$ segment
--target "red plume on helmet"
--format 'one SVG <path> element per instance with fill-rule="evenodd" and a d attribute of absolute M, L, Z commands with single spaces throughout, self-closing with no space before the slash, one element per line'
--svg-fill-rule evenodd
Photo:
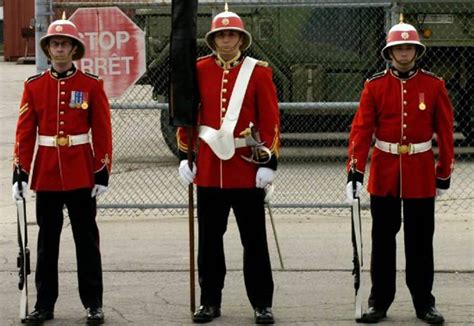
<path fill-rule="evenodd" d="M 50 38 L 54 36 L 61 36 L 70 38 L 75 41 L 73 44 L 77 46 L 77 50 L 71 59 L 76 60 L 80 60 L 84 56 L 85 52 L 85 45 L 79 36 L 79 34 L 76 25 L 70 21 L 65 19 L 65 17 L 63 14 L 63 19 L 57 20 L 52 22 L 48 27 L 47 34 L 40 39 L 40 45 L 43 51 L 48 58 L 51 59 L 47 47 Z"/>
<path fill-rule="evenodd" d="M 416 46 L 417 50 L 417 59 L 424 55 L 426 48 L 420 41 L 419 35 L 415 27 L 402 21 L 398 24 L 394 25 L 389 31 L 386 41 L 386 46 L 382 49 L 381 54 L 384 59 L 389 61 L 391 60 L 389 52 L 389 49 L 394 46 L 404 44 L 412 44 Z"/>
<path fill-rule="evenodd" d="M 225 11 L 218 14 L 213 18 L 210 31 L 206 34 L 205 39 L 208 46 L 214 51 L 216 50 L 214 39 L 214 33 L 224 30 L 233 30 L 241 32 L 243 42 L 240 50 L 246 50 L 251 45 L 252 39 L 251 34 L 245 30 L 243 20 L 235 13 L 227 10 L 227 4 L 226 2 Z"/>

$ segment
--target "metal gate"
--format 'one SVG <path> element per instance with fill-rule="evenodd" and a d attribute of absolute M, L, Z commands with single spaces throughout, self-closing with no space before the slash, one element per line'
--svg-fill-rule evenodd
<path fill-rule="evenodd" d="M 281 161 L 275 183 L 274 206 L 283 212 L 294 213 L 310 210 L 331 210 L 331 214 L 347 214 L 344 202 L 346 176 L 344 166 L 349 128 L 365 78 L 387 67 L 379 53 L 385 42 L 386 31 L 398 21 L 399 13 L 404 12 L 406 22 L 413 24 L 419 31 L 428 49 L 420 65 L 445 78 L 455 109 L 455 150 L 457 162 L 450 191 L 437 202 L 438 212 L 472 212 L 474 208 L 473 156 L 474 118 L 474 4 L 470 1 L 404 1 L 402 6 L 396 1 L 282 1 L 236 1 L 229 1 L 230 10 L 240 14 L 253 37 L 254 42 L 248 55 L 270 62 L 279 96 L 282 124 L 282 142 Z M 66 12 L 69 17 L 77 7 L 118 6 L 146 32 L 147 73 L 121 97 L 112 101 L 114 152 L 115 159 L 109 190 L 100 200 L 100 207 L 117 209 L 126 213 L 137 211 L 151 213 L 157 210 L 172 214 L 181 214 L 187 205 L 187 188 L 179 182 L 174 128 L 168 125 L 167 98 L 171 1 L 53 1 L 54 12 Z M 201 55 L 209 54 L 203 39 L 209 27 L 212 16 L 223 9 L 223 1 L 199 1 L 198 28 L 198 50 Z M 362 200 L 367 208 L 368 195 L 364 192 Z"/>

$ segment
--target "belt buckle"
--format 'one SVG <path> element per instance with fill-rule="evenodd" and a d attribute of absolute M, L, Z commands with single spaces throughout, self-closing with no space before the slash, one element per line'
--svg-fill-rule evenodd
<path fill-rule="evenodd" d="M 407 145 L 398 145 L 398 152 L 401 154 L 406 154 L 410 152 L 411 150 L 411 144 Z"/>
<path fill-rule="evenodd" d="M 55 135 L 54 140 L 56 147 L 59 146 L 70 146 L 70 137 L 69 135 L 67 136 L 62 136 L 58 137 L 56 136 Z"/>

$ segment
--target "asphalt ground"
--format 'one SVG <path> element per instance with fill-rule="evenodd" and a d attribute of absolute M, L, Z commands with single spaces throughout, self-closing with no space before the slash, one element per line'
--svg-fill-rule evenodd
<path fill-rule="evenodd" d="M 107 325 L 191 325 L 189 301 L 189 272 L 187 216 L 137 214 L 126 216 L 107 210 L 97 218 L 100 230 L 104 275 L 104 308 Z M 278 325 L 355 325 L 353 314 L 354 297 L 349 217 L 316 214 L 312 215 L 278 215 L 274 217 L 285 269 L 280 266 L 270 221 L 267 225 L 275 286 L 273 311 Z M 36 72 L 33 65 L 19 65 L 0 61 L 0 285 L 0 325 L 20 325 L 18 315 L 20 294 L 17 288 L 17 267 L 16 209 L 11 198 L 11 158 L 14 132 L 23 79 Z M 435 277 L 434 292 L 439 310 L 444 313 L 448 325 L 474 325 L 474 211 L 439 215 L 436 220 L 435 247 Z M 253 314 L 245 293 L 242 272 L 242 251 L 235 220 L 231 218 L 226 236 L 227 274 L 222 306 L 222 316 L 214 321 L 211 325 L 253 325 Z M 60 292 L 55 311 L 55 319 L 45 325 L 72 325 L 85 323 L 85 312 L 80 302 L 77 287 L 75 250 L 69 223 L 66 218 L 62 237 L 59 268 Z M 423 325 L 416 317 L 404 279 L 403 236 L 400 232 L 398 239 L 398 255 L 397 294 L 384 325 Z M 362 217 L 365 267 L 362 290 L 366 299 L 369 291 L 370 233 L 370 217 L 365 213 Z M 32 270 L 35 265 L 37 228 L 34 215 L 34 194 L 30 192 L 27 198 L 29 245 L 32 252 Z M 34 271 L 29 278 L 30 292 L 30 310 L 35 303 Z M 199 288 L 196 287 L 196 302 L 199 303 Z"/>

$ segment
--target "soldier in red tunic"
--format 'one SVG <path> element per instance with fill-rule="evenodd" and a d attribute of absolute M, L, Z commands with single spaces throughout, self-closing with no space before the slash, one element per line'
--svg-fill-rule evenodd
<path fill-rule="evenodd" d="M 382 50 L 382 57 L 392 63 L 390 68 L 368 79 L 362 92 L 359 106 L 353 121 L 349 139 L 349 160 L 347 166 L 349 181 L 346 188 L 347 200 L 352 201 L 352 179 L 357 180 L 357 193 L 361 191 L 364 172 L 372 140 L 375 135 L 375 146 L 371 160 L 368 184 L 372 218 L 371 291 L 369 299 L 369 308 L 362 318 L 362 322 L 375 323 L 386 317 L 386 313 L 394 299 L 396 280 L 396 235 L 400 229 L 403 215 L 406 265 L 406 282 L 411 294 L 417 317 L 429 323 L 439 324 L 444 322 L 444 318 L 436 309 L 432 289 L 434 273 L 433 248 L 435 197 L 441 195 L 449 188 L 454 162 L 453 135 L 453 110 L 443 80 L 417 66 L 415 61 L 425 53 L 425 46 L 421 43 L 416 28 L 403 22 L 392 27 L 388 34 L 386 46 Z M 437 163 L 432 148 L 432 139 L 435 133 L 439 151 Z M 350 171 L 351 163 L 355 163 L 356 173 Z"/>
<path fill-rule="evenodd" d="M 274 181 L 279 153 L 279 137 L 280 122 L 276 91 L 268 64 L 245 56 L 241 52 L 251 45 L 251 36 L 244 28 L 243 22 L 237 14 L 226 10 L 213 18 L 211 29 L 206 36 L 207 45 L 213 50 L 213 54 L 199 59 L 197 63 L 197 75 L 201 100 L 198 116 L 198 127 L 193 138 L 192 148 L 188 148 L 186 128 L 179 128 L 177 134 L 181 160 L 179 171 L 181 179 L 187 184 L 194 182 L 197 186 L 197 202 L 199 233 L 198 266 L 201 291 L 201 305 L 192 317 L 194 322 L 208 322 L 220 315 L 222 292 L 226 272 L 223 239 L 226 230 L 229 213 L 232 208 L 236 218 L 244 251 L 244 277 L 247 294 L 254 311 L 256 324 L 274 323 L 272 310 L 273 282 L 266 235 L 264 206 L 265 186 Z M 196 150 L 196 161 L 191 171 L 185 158 L 188 150 Z"/>
<path fill-rule="evenodd" d="M 14 152 L 14 164 L 22 169 L 19 175 L 15 174 L 12 189 L 14 199 L 19 197 L 18 183 L 22 182 L 25 190 L 32 171 L 31 189 L 36 191 L 36 217 L 39 228 L 35 282 L 37 290 L 35 310 L 26 317 L 26 323 L 39 323 L 54 318 L 54 308 L 58 295 L 58 262 L 60 235 L 63 223 L 63 206 L 67 207 L 76 246 L 80 298 L 87 311 L 87 323 L 102 323 L 104 319 L 102 308 L 102 296 L 103 292 L 101 258 L 99 243 L 99 232 L 96 222 L 96 197 L 107 190 L 109 175 L 111 170 L 112 146 L 110 108 L 103 86 L 103 81 L 96 76 L 82 72 L 74 66 L 73 61 L 84 57 L 85 47 L 74 24 L 64 18 L 51 23 L 45 36 L 40 41 L 41 48 L 52 63 L 51 69 L 28 79 L 25 83 L 19 111 Z M 38 147 L 32 168 L 35 141 Z"/>

